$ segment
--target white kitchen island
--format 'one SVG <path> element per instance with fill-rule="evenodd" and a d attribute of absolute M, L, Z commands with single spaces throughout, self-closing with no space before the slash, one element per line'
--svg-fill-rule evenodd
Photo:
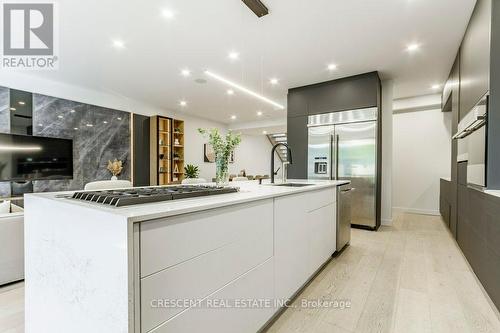
<path fill-rule="evenodd" d="M 349 182 L 343 181 L 307 181 L 311 186 L 287 187 L 259 185 L 253 182 L 237 183 L 241 191 L 235 193 L 130 206 L 119 208 L 67 198 L 68 193 L 26 194 L 25 204 L 26 290 L 25 331 L 29 333 L 40 332 L 191 332 L 257 332 L 280 310 L 281 305 L 295 294 L 334 253 L 336 246 L 336 187 Z"/>

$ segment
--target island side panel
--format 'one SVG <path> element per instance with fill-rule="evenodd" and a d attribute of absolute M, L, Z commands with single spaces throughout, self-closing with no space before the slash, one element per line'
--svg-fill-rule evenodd
<path fill-rule="evenodd" d="M 25 272 L 25 333 L 52 332 L 128 332 L 133 318 L 129 318 L 129 238 L 128 225 L 125 218 L 89 208 L 27 194 L 25 201 L 25 245 L 26 249 Z"/>

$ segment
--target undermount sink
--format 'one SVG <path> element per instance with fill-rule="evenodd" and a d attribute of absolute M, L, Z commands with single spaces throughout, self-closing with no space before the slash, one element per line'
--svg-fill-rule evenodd
<path fill-rule="evenodd" d="M 315 184 L 299 183 L 283 183 L 281 184 L 274 184 L 274 186 L 278 186 L 295 187 L 300 187 L 311 186 Z"/>

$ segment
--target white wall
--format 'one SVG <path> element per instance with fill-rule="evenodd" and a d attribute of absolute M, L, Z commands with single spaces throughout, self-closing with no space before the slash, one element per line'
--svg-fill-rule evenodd
<path fill-rule="evenodd" d="M 185 164 L 193 164 L 198 166 L 200 170 L 200 177 L 210 181 L 215 175 L 215 163 L 204 163 L 203 158 L 203 146 L 206 140 L 198 131 L 198 128 L 218 128 L 225 134 L 226 128 L 224 124 L 217 123 L 195 117 L 187 116 L 181 116 L 178 118 L 185 121 L 184 125 L 185 141 L 184 156 Z"/>
<path fill-rule="evenodd" d="M 423 110 L 422 106 L 418 106 L 419 111 L 394 113 L 393 120 L 393 206 L 395 211 L 402 211 L 427 214 L 439 214 L 439 177 L 449 177 L 451 166 L 451 113 L 444 113 L 439 109 Z M 411 101 L 395 101 L 395 110 L 398 104 L 406 104 L 405 109 L 411 109 Z"/>
<path fill-rule="evenodd" d="M 394 86 L 392 80 L 387 80 L 382 82 L 382 165 L 381 214 L 381 223 L 384 225 L 388 225 L 392 224 L 392 210 L 393 198 L 392 187 L 393 145 L 393 90 Z"/>
<path fill-rule="evenodd" d="M 235 152 L 235 163 L 229 165 L 229 170 L 231 174 L 238 174 L 240 170 L 245 169 L 248 175 L 258 175 L 269 174 L 271 144 L 265 135 L 242 135 L 242 142 Z M 206 163 L 203 159 L 203 145 L 208 141 L 198 132 L 198 128 L 218 128 L 224 135 L 227 131 L 226 125 L 195 117 L 178 115 L 176 116 L 185 121 L 185 164 L 193 164 L 199 166 L 200 170 L 200 177 L 209 180 L 215 177 L 215 163 Z"/>
<path fill-rule="evenodd" d="M 246 170 L 247 175 L 270 175 L 270 166 L 271 160 L 270 156 L 272 147 L 270 142 L 265 135 L 243 135 L 241 145 L 235 150 L 235 163 L 230 165 L 230 173 L 234 174 L 238 174 L 242 168 Z M 275 160 L 275 168 L 281 165 Z"/>

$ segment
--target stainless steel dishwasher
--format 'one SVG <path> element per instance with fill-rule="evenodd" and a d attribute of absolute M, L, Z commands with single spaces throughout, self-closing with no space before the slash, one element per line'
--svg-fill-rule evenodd
<path fill-rule="evenodd" d="M 351 236 L 351 195 L 352 189 L 350 183 L 345 185 L 339 186 L 337 188 L 337 221 L 336 244 L 336 251 L 338 252 L 342 250 L 350 242 Z"/>

